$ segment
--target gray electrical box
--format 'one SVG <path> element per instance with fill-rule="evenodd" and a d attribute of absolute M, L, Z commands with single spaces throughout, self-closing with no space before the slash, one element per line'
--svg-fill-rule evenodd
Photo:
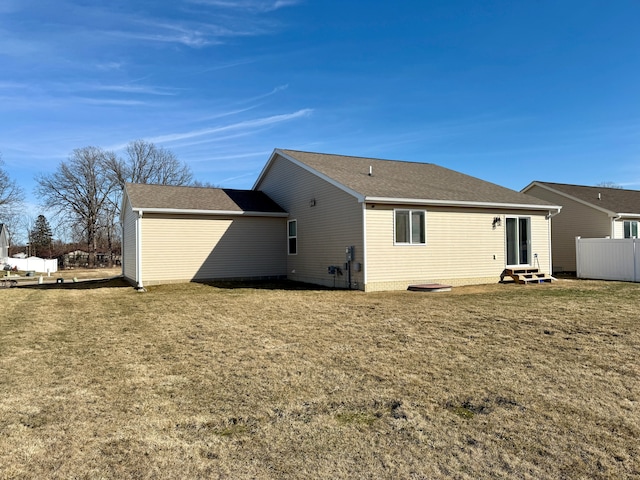
<path fill-rule="evenodd" d="M 350 262 L 353 261 L 354 257 L 354 246 L 347 246 L 345 252 L 346 258 L 346 262 Z"/>

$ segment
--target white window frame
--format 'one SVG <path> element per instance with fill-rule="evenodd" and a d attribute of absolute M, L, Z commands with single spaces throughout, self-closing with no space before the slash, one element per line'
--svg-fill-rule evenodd
<path fill-rule="evenodd" d="M 626 220 L 624 221 L 623 222 L 623 237 L 626 238 L 638 238 L 638 230 L 640 230 L 638 227 L 640 226 L 640 222 L 633 220 Z M 629 224 L 629 236 L 626 236 L 626 225 Z M 636 230 L 636 234 L 634 237 L 633 232 L 633 227 L 635 223 Z"/>
<path fill-rule="evenodd" d="M 427 245 L 427 211 L 423 209 L 394 209 L 393 224 L 393 235 L 394 245 L 403 246 L 422 246 Z M 409 242 L 397 242 L 397 216 L 398 212 L 408 212 L 409 220 Z M 413 242 L 413 213 L 421 213 L 423 221 L 423 232 L 424 242 Z"/>
<path fill-rule="evenodd" d="M 287 220 L 287 251 L 288 255 L 297 255 L 298 251 L 297 232 L 297 219 Z M 291 241 L 295 239 L 295 252 L 291 253 Z M 295 235 L 291 235 L 291 224 L 295 224 Z"/>

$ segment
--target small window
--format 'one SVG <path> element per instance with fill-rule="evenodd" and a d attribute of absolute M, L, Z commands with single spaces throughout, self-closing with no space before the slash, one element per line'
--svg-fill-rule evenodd
<path fill-rule="evenodd" d="M 297 254 L 297 220 L 289 220 L 288 223 L 288 254 L 293 255 Z"/>
<path fill-rule="evenodd" d="M 425 224 L 426 212 L 423 210 L 395 210 L 395 244 L 426 244 L 426 231 Z"/>
<path fill-rule="evenodd" d="M 636 221 L 624 221 L 624 238 L 638 238 L 638 222 Z"/>

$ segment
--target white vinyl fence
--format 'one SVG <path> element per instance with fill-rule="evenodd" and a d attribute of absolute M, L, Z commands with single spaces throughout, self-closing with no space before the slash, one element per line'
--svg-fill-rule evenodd
<path fill-rule="evenodd" d="M 26 271 L 33 271 L 39 273 L 52 273 L 57 272 L 58 268 L 57 269 L 58 264 L 56 259 L 44 259 L 37 257 L 29 257 L 24 259 L 14 258 L 8 258 L 7 262 L 12 268 L 15 267 L 19 270 Z"/>
<path fill-rule="evenodd" d="M 640 239 L 630 239 L 584 238 L 576 237 L 576 253 L 577 277 L 587 279 L 617 280 L 621 281 L 640 282 Z"/>

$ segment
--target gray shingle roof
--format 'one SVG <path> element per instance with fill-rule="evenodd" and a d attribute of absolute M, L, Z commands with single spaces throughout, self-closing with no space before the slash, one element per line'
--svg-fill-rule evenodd
<path fill-rule="evenodd" d="M 241 190 L 198 187 L 174 186 L 126 183 L 125 188 L 133 209 L 184 210 L 202 211 L 247 212 L 285 214 L 286 212 L 269 197 L 261 191 Z"/>
<path fill-rule="evenodd" d="M 592 186 L 586 186 L 567 184 L 535 181 L 530 185 L 538 184 L 571 196 L 595 206 L 608 210 L 614 213 L 619 213 L 640 214 L 640 191 Z"/>
<path fill-rule="evenodd" d="M 458 172 L 432 164 L 315 153 L 290 150 L 276 150 L 302 163 L 348 188 L 368 198 L 409 199 L 444 202 L 544 206 L 553 206 L 549 202 Z M 370 166 L 373 173 L 369 177 Z"/>

